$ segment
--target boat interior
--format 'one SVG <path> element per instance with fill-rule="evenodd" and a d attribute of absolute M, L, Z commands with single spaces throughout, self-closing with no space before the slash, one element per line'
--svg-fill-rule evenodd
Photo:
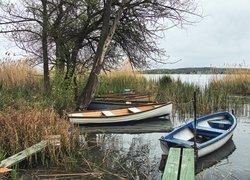
<path fill-rule="evenodd" d="M 222 118 L 210 119 L 209 119 L 205 121 L 198 122 L 197 126 L 196 127 L 196 139 L 197 143 L 203 143 L 212 139 L 227 131 L 232 125 L 232 122 L 226 118 L 224 117 L 220 117 Z M 189 127 L 173 135 L 174 140 L 176 141 L 180 141 L 179 143 L 183 142 L 182 141 L 188 144 L 189 141 L 191 145 L 192 143 L 193 145 L 194 137 L 194 124 L 191 124 Z"/>
<path fill-rule="evenodd" d="M 132 114 L 141 112 L 149 110 L 151 110 L 160 106 L 162 105 L 160 104 L 156 104 L 158 105 L 153 104 L 155 105 L 148 105 L 144 106 L 134 107 L 119 109 L 110 110 L 94 111 L 88 111 L 80 113 L 72 113 L 71 116 L 77 116 L 82 117 L 80 116 L 89 117 L 105 117 L 116 116 Z"/>

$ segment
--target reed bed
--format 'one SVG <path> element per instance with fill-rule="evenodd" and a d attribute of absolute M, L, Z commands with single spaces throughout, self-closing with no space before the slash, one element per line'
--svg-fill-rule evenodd
<path fill-rule="evenodd" d="M 158 80 L 158 84 L 157 97 L 157 101 L 172 101 L 176 109 L 179 114 L 193 113 L 193 101 L 194 91 L 197 95 L 197 107 L 198 117 L 212 112 L 217 111 L 229 110 L 229 104 L 232 103 L 236 103 L 240 100 L 236 97 L 232 96 L 232 92 L 229 91 L 227 87 L 222 86 L 222 82 L 224 83 L 223 79 L 220 80 L 221 83 L 214 83 L 215 81 L 210 82 L 208 85 L 203 88 L 197 85 L 183 82 L 179 79 L 173 80 L 168 76 L 164 76 Z"/>
<path fill-rule="evenodd" d="M 42 82 L 40 76 L 39 76 L 37 71 L 25 60 L 16 61 L 6 60 L 5 60 L 0 61 L 0 110 L 8 107 L 12 106 L 12 104 L 18 100 L 24 101 L 27 102 L 37 102 L 37 101 L 38 96 L 41 100 L 42 89 L 41 82 Z"/>
<path fill-rule="evenodd" d="M 223 89 L 229 93 L 232 94 L 237 95 L 246 96 L 250 95 L 250 69 L 238 69 L 240 70 L 235 70 L 227 71 L 225 75 L 222 79 L 220 78 L 214 78 L 210 83 L 211 88 L 218 89 L 218 88 Z"/>
<path fill-rule="evenodd" d="M 35 69 L 29 64 L 27 60 L 19 60 L 18 62 L 16 61 L 10 61 L 4 60 L 6 61 L 0 61 L 0 82 L 2 87 L 27 87 L 27 85 L 34 84 L 36 81 L 36 77 L 37 73 Z"/>
<path fill-rule="evenodd" d="M 122 70 L 118 72 L 109 72 L 111 73 L 101 75 L 99 83 L 97 89 L 96 93 L 97 95 L 109 93 L 116 93 L 124 91 L 124 89 L 133 89 L 141 93 L 153 93 L 156 88 L 154 83 L 150 81 L 149 81 L 141 74 L 132 71 L 126 70 Z"/>
<path fill-rule="evenodd" d="M 100 82 L 97 90 L 97 94 L 103 94 L 113 92 L 121 92 L 125 89 L 134 89 L 139 92 L 142 92 L 148 94 L 156 94 L 155 100 L 159 102 L 165 102 L 169 101 L 173 102 L 175 108 L 180 114 L 191 113 L 193 112 L 193 95 L 195 91 L 197 95 L 197 109 L 198 115 L 202 116 L 202 115 L 216 111 L 229 110 L 229 104 L 233 102 L 236 103 L 238 100 L 238 98 L 233 96 L 233 92 L 231 86 L 236 85 L 235 89 L 240 89 L 246 93 L 246 89 L 239 88 L 234 80 L 229 82 L 227 79 L 215 79 L 203 88 L 198 85 L 183 82 L 179 79 L 175 80 L 171 79 L 170 76 L 163 76 L 157 81 L 152 80 L 148 80 L 140 74 L 127 71 L 122 71 L 120 72 L 115 72 L 104 75 L 101 76 Z M 249 79 L 245 79 L 240 82 L 245 82 Z M 244 94 L 240 91 L 240 95 Z M 242 87 L 243 85 L 239 86 Z"/>
<path fill-rule="evenodd" d="M 71 156 L 78 143 L 78 138 L 79 134 L 77 129 L 71 129 L 70 131 L 71 125 L 67 120 L 59 118 L 57 116 L 53 109 L 46 109 L 38 111 L 38 110 L 26 105 L 22 104 L 16 104 L 15 109 L 11 108 L 6 109 L 0 112 L 0 150 L 5 157 L 10 156 L 31 146 L 43 140 L 47 139 L 47 137 L 55 135 L 60 135 L 60 147 L 56 151 L 48 145 L 47 151 L 40 157 L 39 162 L 46 162 L 45 156 L 53 163 L 60 163 L 60 161 L 64 161 L 66 157 Z"/>

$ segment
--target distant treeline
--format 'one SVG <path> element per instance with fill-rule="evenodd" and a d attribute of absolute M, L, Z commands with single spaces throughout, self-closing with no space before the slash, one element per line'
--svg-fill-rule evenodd
<path fill-rule="evenodd" d="M 235 70 L 238 68 L 223 68 L 205 67 L 198 67 L 196 68 L 186 68 L 168 69 L 155 69 L 142 71 L 142 73 L 147 74 L 221 74 L 225 73 L 225 71 L 231 70 Z"/>

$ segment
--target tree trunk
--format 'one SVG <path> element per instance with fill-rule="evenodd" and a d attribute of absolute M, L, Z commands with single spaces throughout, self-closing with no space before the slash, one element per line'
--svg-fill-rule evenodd
<path fill-rule="evenodd" d="M 49 65 L 48 50 L 48 40 L 47 42 L 48 36 L 48 21 L 47 4 L 47 0 L 42 0 L 43 10 L 43 19 L 42 36 L 42 42 L 43 60 L 43 64 L 44 82 L 44 91 L 47 92 L 49 91 L 50 87 L 49 69 Z"/>
<path fill-rule="evenodd" d="M 124 5 L 126 1 L 127 0 L 123 0 L 122 3 L 121 7 L 120 7 L 111 27 L 110 28 L 109 22 L 110 24 L 111 6 L 112 0 L 107 0 L 105 6 L 104 5 L 103 24 L 100 39 L 98 44 L 97 51 L 94 57 L 94 61 L 91 72 L 90 74 L 86 85 L 79 97 L 76 107 L 77 110 L 82 109 L 86 109 L 95 93 L 96 87 L 98 82 L 98 78 L 100 74 L 102 68 L 105 62 L 105 56 L 116 29 L 118 23 L 123 11 Z"/>

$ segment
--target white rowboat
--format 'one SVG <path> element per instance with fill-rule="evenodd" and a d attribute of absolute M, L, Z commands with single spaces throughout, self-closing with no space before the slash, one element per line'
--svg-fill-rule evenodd
<path fill-rule="evenodd" d="M 149 104 L 133 107 L 124 108 L 118 109 L 106 110 L 102 110 L 88 111 L 78 112 L 68 113 L 68 117 L 70 121 L 71 122 L 77 124 L 101 124 L 122 123 L 139 121 L 162 116 L 169 115 L 172 111 L 172 103 L 168 102 L 170 103 L 153 104 Z"/>

